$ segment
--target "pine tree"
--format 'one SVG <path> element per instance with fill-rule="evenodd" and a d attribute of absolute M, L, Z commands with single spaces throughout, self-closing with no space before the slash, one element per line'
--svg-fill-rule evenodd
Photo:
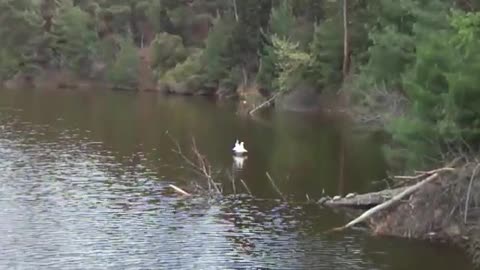
<path fill-rule="evenodd" d="M 9 77 L 20 70 L 28 73 L 37 70 L 40 62 L 37 56 L 37 46 L 43 42 L 42 19 L 38 11 L 39 7 L 29 0 L 0 0 L 0 35 L 2 38 L 2 45 L 0 51 L 0 68 L 1 72 L 0 77 L 4 79 Z"/>
<path fill-rule="evenodd" d="M 108 77 L 111 82 L 117 87 L 122 88 L 127 88 L 136 89 L 138 83 L 139 61 L 135 47 L 132 39 L 127 37 L 128 38 L 120 38 L 120 49 L 118 53 L 114 62 L 109 68 L 108 73 Z"/>
<path fill-rule="evenodd" d="M 279 73 L 278 67 L 279 59 L 272 39 L 290 40 L 292 33 L 296 23 L 292 8 L 292 1 L 281 1 L 278 6 L 272 8 L 269 26 L 269 34 L 262 32 L 263 44 L 260 49 L 260 63 L 257 75 L 257 81 L 261 86 L 263 88 L 272 91 L 279 89 L 278 81 Z"/>
<path fill-rule="evenodd" d="M 480 101 L 480 89 L 477 87 L 480 83 L 478 76 L 480 69 L 480 30 L 480 13 L 470 13 L 454 12 L 449 19 L 450 24 L 444 26 L 438 25 L 437 30 L 426 33 L 422 27 L 421 34 L 416 46 L 414 63 L 403 78 L 403 84 L 408 96 L 412 103 L 412 108 L 406 118 L 393 124 L 392 131 L 396 139 L 409 150 L 416 153 L 415 158 L 422 158 L 428 155 L 437 156 L 446 147 L 464 147 L 465 143 L 471 147 L 479 147 L 480 139 L 480 109 L 478 105 Z"/>
<path fill-rule="evenodd" d="M 66 2 L 60 7 L 60 11 L 53 28 L 54 37 L 56 41 L 54 47 L 56 52 L 60 54 L 60 61 L 61 66 L 68 67 L 75 71 L 80 75 L 87 76 L 90 70 L 90 66 L 93 60 L 92 57 L 96 52 L 98 39 L 94 26 L 95 23 L 90 15 L 77 6 L 75 6 L 71 3 Z"/>

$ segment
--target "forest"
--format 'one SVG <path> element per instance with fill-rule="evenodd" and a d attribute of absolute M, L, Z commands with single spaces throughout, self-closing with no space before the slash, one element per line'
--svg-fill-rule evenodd
<path fill-rule="evenodd" d="M 322 93 L 339 94 L 346 97 L 347 105 L 355 114 L 383 119 L 381 124 L 392 136 L 394 144 L 387 150 L 392 160 L 404 166 L 414 165 L 418 168 L 436 163 L 447 154 L 461 151 L 475 152 L 480 142 L 480 78 L 480 2 L 472 0 L 342 0 L 66 0 L 0 0 L 0 35 L 2 39 L 0 50 L 0 81 L 6 81 L 20 75 L 31 78 L 46 71 L 67 71 L 79 78 L 106 81 L 118 87 L 130 89 L 153 89 L 175 93 L 226 96 L 236 96 L 241 86 L 252 86 L 265 97 L 296 90 L 302 84 Z"/>

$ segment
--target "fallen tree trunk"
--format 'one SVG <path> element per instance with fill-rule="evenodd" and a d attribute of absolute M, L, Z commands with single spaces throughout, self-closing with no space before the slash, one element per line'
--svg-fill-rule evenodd
<path fill-rule="evenodd" d="M 250 111 L 249 112 L 250 115 L 253 115 L 257 110 L 261 109 L 266 106 L 270 105 L 270 103 L 276 99 L 280 94 L 281 93 L 278 93 L 274 95 L 269 99 L 261 104 Z"/>
<path fill-rule="evenodd" d="M 479 250 L 480 236 L 480 162 L 475 158 L 475 162 L 470 162 L 468 158 L 457 158 L 456 162 L 452 162 L 446 167 L 429 171 L 417 171 L 415 175 L 394 177 L 402 184 L 411 184 L 403 188 L 389 190 L 368 194 L 352 196 L 350 195 L 346 198 L 325 202 L 325 205 L 334 208 L 340 206 L 349 213 L 348 208 L 359 208 L 355 205 L 363 205 L 372 204 L 371 208 L 343 226 L 329 230 L 327 233 L 345 230 L 361 223 L 365 223 L 370 229 L 373 235 L 380 236 L 388 236 L 447 243 L 466 249 L 478 265 L 480 265 L 480 254 Z"/>
<path fill-rule="evenodd" d="M 398 194 L 402 192 L 410 186 L 404 186 L 400 187 L 391 189 L 387 189 L 376 192 L 372 192 L 364 194 L 359 194 L 352 196 L 348 196 L 343 198 L 335 199 L 329 199 L 320 203 L 329 207 L 342 207 L 360 209 L 368 209 L 385 202 L 391 199 Z M 452 172 L 456 169 L 449 167 L 441 168 L 429 171 L 423 171 L 417 172 L 418 174 L 414 176 L 393 176 L 394 179 L 400 180 L 404 183 L 422 179 L 431 175 L 446 172 Z"/>
<path fill-rule="evenodd" d="M 331 199 L 323 203 L 327 206 L 332 207 L 344 207 L 360 209 L 367 209 L 383 203 L 389 200 L 406 189 L 406 187 L 384 190 L 378 192 L 374 192 L 365 194 L 359 194 L 349 198 L 343 198 L 335 200 Z"/>
<path fill-rule="evenodd" d="M 353 220 L 347 224 L 341 227 L 335 228 L 331 231 L 339 231 L 344 230 L 353 226 L 357 224 L 365 221 L 373 215 L 378 212 L 390 207 L 407 196 L 411 194 L 416 191 L 424 185 L 438 178 L 439 174 L 435 173 L 424 180 L 414 185 L 407 188 L 389 200 L 372 208 L 365 212 L 357 218 Z"/>

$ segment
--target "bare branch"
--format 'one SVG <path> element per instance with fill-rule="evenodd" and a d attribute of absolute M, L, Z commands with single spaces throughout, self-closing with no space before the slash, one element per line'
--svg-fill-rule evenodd
<path fill-rule="evenodd" d="M 208 186 L 208 190 L 209 192 L 213 191 L 217 194 L 221 194 L 223 193 L 220 187 L 220 184 L 215 182 L 213 178 L 211 166 L 205 156 L 202 155 L 198 149 L 196 142 L 194 138 L 192 138 L 192 151 L 195 157 L 195 160 L 188 158 L 183 152 L 179 144 L 175 139 L 170 136 L 170 137 L 176 146 L 176 149 L 172 150 L 174 152 L 179 155 L 194 172 L 205 179 Z"/>
<path fill-rule="evenodd" d="M 280 196 L 283 200 L 286 200 L 286 197 L 285 197 L 277 186 L 272 178 L 268 172 L 266 172 L 266 175 L 272 185 L 276 191 Z"/>
<path fill-rule="evenodd" d="M 471 189 L 473 184 L 473 181 L 477 174 L 480 167 L 480 164 L 477 164 L 470 178 L 470 180 L 467 192 L 465 203 L 464 224 L 465 223 L 466 225 L 467 221 L 468 209 L 469 205 Z"/>
<path fill-rule="evenodd" d="M 243 179 L 240 179 L 240 180 L 242 184 L 249 194 L 251 197 L 252 195 L 252 193 Z"/>
<path fill-rule="evenodd" d="M 191 194 L 176 186 L 172 184 L 170 184 L 169 187 L 170 187 L 176 191 L 177 192 L 185 196 L 191 196 Z"/>

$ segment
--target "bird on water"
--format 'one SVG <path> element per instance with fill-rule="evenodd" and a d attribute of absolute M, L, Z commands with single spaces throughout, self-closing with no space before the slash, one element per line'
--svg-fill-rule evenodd
<path fill-rule="evenodd" d="M 247 153 L 249 151 L 245 148 L 244 143 L 245 142 L 239 142 L 239 140 L 237 139 L 233 148 L 233 152 L 237 155 L 243 155 Z"/>

